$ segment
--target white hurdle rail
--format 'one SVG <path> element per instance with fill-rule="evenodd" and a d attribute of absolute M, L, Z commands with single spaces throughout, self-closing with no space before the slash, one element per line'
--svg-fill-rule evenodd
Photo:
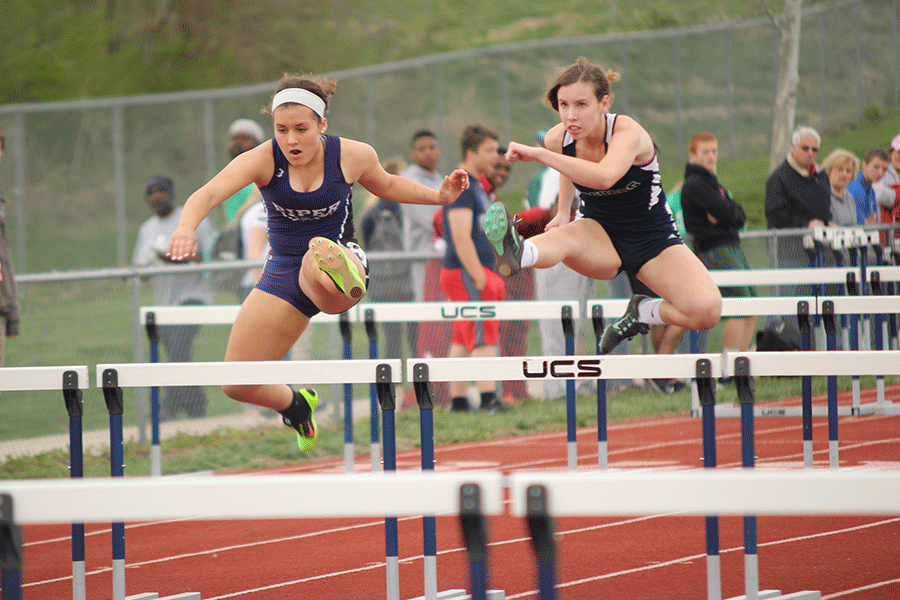
<path fill-rule="evenodd" d="M 72 478 L 81 478 L 83 474 L 83 438 L 81 418 L 83 409 L 82 392 L 89 387 L 89 371 L 86 365 L 72 366 L 8 367 L 0 368 L 0 391 L 15 391 L 19 392 L 60 390 L 64 398 L 69 417 L 70 451 L 70 474 Z M 86 578 L 84 521 L 72 519 L 72 548 L 73 600 L 85 600 Z M 4 579 L 4 590 L 7 583 Z"/>
<path fill-rule="evenodd" d="M 96 368 L 97 386 L 102 387 L 109 407 L 109 398 L 122 395 L 122 388 L 149 387 L 165 385 L 195 386 L 222 385 L 289 384 L 371 383 L 386 380 L 394 384 L 402 382 L 401 360 L 365 360 L 353 361 L 352 368 L 343 360 L 326 361 L 256 361 L 234 362 L 153 363 L 98 364 Z M 125 589 L 124 529 L 121 523 L 113 522 L 113 600 L 125 600 Z M 116 432 L 111 425 L 111 474 L 123 473 L 122 465 L 114 464 L 122 455 L 121 446 L 122 440 L 121 431 Z M 110 409 L 112 426 L 114 409 Z"/>
<path fill-rule="evenodd" d="M 461 514 L 461 489 L 477 486 L 480 499 L 479 508 L 487 514 L 499 515 L 505 512 L 503 473 L 495 472 L 380 473 L 328 475 L 295 474 L 268 476 L 236 475 L 199 478 L 174 478 L 144 477 L 124 479 L 104 479 L 9 481 L 0 484 L 4 517 L 0 534 L 5 535 L 13 523 L 116 522 L 140 522 L 183 518 L 210 519 L 262 519 L 415 516 L 423 514 Z M 114 573 L 113 600 L 125 600 L 124 573 Z M 3 545 L 16 541 L 1 539 Z M 20 588 L 21 578 L 14 581 Z"/>
<path fill-rule="evenodd" d="M 874 351 L 742 352 L 728 354 L 726 358 L 719 354 L 625 355 L 586 355 L 546 357 L 503 357 L 487 361 L 475 358 L 407 359 L 407 372 L 412 373 L 421 365 L 427 368 L 428 378 L 432 381 L 502 380 L 563 379 L 624 379 L 644 377 L 650 372 L 656 377 L 679 378 L 696 377 L 697 361 L 702 358 L 709 361 L 711 379 L 732 375 L 734 361 L 742 357 L 749 360 L 751 377 L 784 376 L 805 376 L 900 375 L 900 351 Z M 836 468 L 838 457 L 838 439 L 829 439 L 830 463 Z M 568 464 L 570 472 L 576 470 L 577 460 L 570 443 Z M 606 448 L 598 446 L 602 469 Z M 715 411 L 718 417 L 719 409 L 717 405 Z M 808 451 L 811 455 L 811 441 Z"/>
<path fill-rule="evenodd" d="M 533 485 L 545 486 L 549 494 L 550 512 L 555 516 L 618 516 L 679 513 L 685 515 L 847 515 L 900 515 L 900 469 L 879 470 L 809 471 L 787 470 L 776 471 L 691 469 L 686 471 L 656 472 L 650 470 L 565 473 L 561 472 L 516 472 L 509 475 L 511 511 L 514 516 L 525 516 L 527 512 L 527 489 Z"/>
<path fill-rule="evenodd" d="M 717 378 L 722 376 L 721 354 L 673 354 L 668 355 L 585 355 L 500 357 L 487 360 L 476 358 L 461 358 L 407 359 L 407 373 L 427 371 L 429 381 L 512 380 L 523 380 L 527 381 L 555 379 L 568 381 L 596 379 L 634 379 L 652 373 L 654 377 L 678 378 L 691 378 L 696 376 L 698 359 L 708 359 L 711 368 L 710 377 Z M 570 434 L 567 444 L 567 464 L 570 471 L 577 470 L 577 443 Z M 598 460 L 601 469 L 605 467 L 607 453 L 605 437 L 598 423 Z M 566 421 L 574 421 L 574 414 L 569 414 Z"/>
<path fill-rule="evenodd" d="M 340 322 L 342 317 L 348 323 L 368 323 L 370 318 L 374 323 L 395 322 L 433 322 L 467 320 L 528 320 L 557 319 L 561 321 L 561 335 L 563 335 L 563 315 L 570 319 L 580 318 L 579 303 L 572 301 L 500 301 L 496 302 L 443 302 L 359 303 L 341 315 L 317 314 L 311 322 Z M 145 306 L 140 308 L 140 324 L 145 325 L 232 325 L 241 305 L 193 305 L 188 306 Z M 151 464 L 154 474 L 159 474 L 162 457 L 158 437 L 154 434 L 151 449 Z M 345 467 L 348 472 L 353 470 L 354 451 L 352 440 L 345 439 Z M 373 441 L 371 449 L 372 470 L 376 470 L 381 447 Z M 372 397 L 372 421 L 377 417 L 376 402 Z M 352 418 L 345 414 L 345 419 Z M 571 392 L 574 399 L 574 388 Z"/>
<path fill-rule="evenodd" d="M 834 309 L 834 316 L 847 315 L 886 314 L 900 313 L 900 296 L 812 296 L 723 298 L 722 318 L 747 316 L 786 315 L 797 315 L 799 302 L 806 302 L 809 308 L 809 317 L 822 316 L 825 302 L 830 302 Z M 900 414 L 900 408 L 885 401 L 883 380 L 879 380 L 877 401 L 874 405 L 861 406 L 859 385 L 854 385 L 852 407 L 839 407 L 842 416 L 854 414 Z M 620 299 L 606 300 L 588 300 L 586 311 L 592 315 L 598 306 L 604 317 L 621 317 L 629 301 Z M 756 407 L 756 416 L 799 416 L 799 407 L 781 407 L 776 410 Z M 720 405 L 715 409 L 718 417 L 739 417 L 741 412 L 735 407 Z M 700 410 L 695 386 L 692 390 L 692 414 L 697 415 Z M 814 416 L 825 416 L 825 412 L 819 407 L 814 407 Z M 890 374 L 886 372 L 879 375 Z"/>
<path fill-rule="evenodd" d="M 71 481 L 54 479 L 40 480 L 7 481 L 0 483 L 0 492 L 12 495 L 16 522 L 24 524 L 66 523 L 72 521 L 103 523 L 113 521 L 133 522 L 187 518 L 209 520 L 350 517 L 418 516 L 424 513 L 455 514 L 459 512 L 459 491 L 462 484 L 479 484 L 484 509 L 487 514 L 504 514 L 503 474 L 496 472 L 473 472 L 439 472 L 424 474 L 414 472 L 337 474 L 226 475 L 198 478 L 133 477 L 125 479 L 91 478 Z"/>

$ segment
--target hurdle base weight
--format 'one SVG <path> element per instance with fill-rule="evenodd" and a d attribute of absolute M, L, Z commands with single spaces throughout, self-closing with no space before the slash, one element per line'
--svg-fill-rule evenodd
<path fill-rule="evenodd" d="M 471 600 L 472 596 L 462 589 L 452 589 L 439 592 L 436 597 L 436 600 Z M 486 600 L 505 600 L 505 592 L 502 590 L 486 590 Z M 424 596 L 411 599 L 414 600 L 427 600 Z"/>
<path fill-rule="evenodd" d="M 782 595 L 780 590 L 760 590 L 756 599 L 761 600 L 821 600 L 821 591 L 803 591 Z M 746 594 L 728 599 L 729 600 L 748 600 Z"/>
<path fill-rule="evenodd" d="M 201 600 L 201 594 L 198 592 L 187 592 L 161 597 L 156 592 L 148 592 L 125 597 L 125 600 Z"/>

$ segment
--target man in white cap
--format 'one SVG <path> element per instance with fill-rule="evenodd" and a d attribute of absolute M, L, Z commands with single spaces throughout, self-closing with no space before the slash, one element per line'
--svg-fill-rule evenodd
<path fill-rule="evenodd" d="M 900 133 L 893 138 L 888 150 L 890 159 L 883 177 L 873 184 L 876 200 L 880 209 L 881 223 L 900 223 Z M 882 231 L 882 244 L 886 245 L 887 235 Z M 900 229 L 894 231 L 893 238 L 900 238 Z"/>
<path fill-rule="evenodd" d="M 234 121 L 229 128 L 229 152 L 231 159 L 259 145 L 266 138 L 263 129 L 255 120 L 243 118 Z M 242 207 L 248 206 L 261 199 L 256 191 L 256 187 L 251 184 L 224 201 L 222 207 L 226 224 L 235 220 Z"/>

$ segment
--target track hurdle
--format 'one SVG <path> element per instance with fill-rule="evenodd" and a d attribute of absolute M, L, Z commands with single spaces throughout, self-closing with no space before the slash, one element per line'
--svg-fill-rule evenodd
<path fill-rule="evenodd" d="M 351 369 L 343 360 L 328 361 L 199 362 L 191 363 L 130 363 L 97 365 L 97 382 L 101 387 L 110 412 L 111 473 L 114 478 L 124 476 L 121 415 L 123 406 L 123 388 L 149 387 L 162 385 L 222 385 L 299 383 L 310 384 L 369 383 L 379 379 L 378 367 L 386 364 L 392 371 L 392 384 L 401 381 L 400 361 L 354 361 Z M 113 523 L 113 600 L 123 600 L 125 596 L 125 554 L 124 523 Z"/>
<path fill-rule="evenodd" d="M 18 391 L 61 390 L 69 419 L 69 449 L 70 477 L 74 479 L 83 478 L 83 434 L 82 423 L 83 407 L 82 390 L 89 388 L 88 366 L 49 366 L 45 367 L 0 368 L 0 391 Z M 85 600 L 85 540 L 84 523 L 72 521 L 73 600 Z M 4 600 L 6 599 L 5 591 L 8 586 L 4 585 Z"/>
<path fill-rule="evenodd" d="M 611 471 L 587 473 L 536 472 L 516 472 L 509 476 L 511 511 L 514 516 L 526 517 L 532 514 L 534 490 L 539 487 L 546 496 L 547 514 L 551 516 L 636 516 L 658 514 L 741 516 L 749 514 L 764 515 L 900 515 L 900 470 L 832 471 L 766 471 L 692 469 L 678 472 L 628 471 Z M 818 600 L 822 595 L 816 591 L 805 591 L 782 595 L 779 590 L 762 590 L 755 597 L 762 599 Z M 751 589 L 749 594 L 732 600 L 742 600 L 754 597 Z M 709 596 L 710 600 L 716 600 L 721 596 Z"/>
<path fill-rule="evenodd" d="M 140 308 L 140 321 L 147 331 L 150 348 L 151 363 L 157 363 L 159 359 L 159 339 L 158 326 L 175 325 L 232 325 L 241 305 L 190 305 L 188 306 L 146 306 Z M 162 472 L 162 461 L 159 428 L 159 384 L 151 387 L 151 474 L 159 476 Z M 356 322 L 357 314 L 355 307 L 350 311 L 336 315 L 321 313 L 312 318 L 311 323 L 339 323 L 344 343 L 344 359 L 352 358 L 349 322 Z M 349 384 L 344 384 L 345 388 L 344 409 L 345 413 L 345 469 L 351 473 L 354 463 L 352 405 L 352 395 L 348 388 Z"/>
<path fill-rule="evenodd" d="M 460 510 L 459 493 L 463 485 L 476 485 L 480 488 L 481 509 L 485 514 L 498 515 L 505 513 L 503 475 L 497 472 L 445 472 L 441 473 L 369 473 L 334 475 L 235 475 L 195 478 L 138 477 L 125 479 L 96 478 L 73 480 L 41 480 L 5 481 L 0 484 L 0 494 L 8 494 L 16 507 L 15 518 L 16 524 L 166 520 L 186 517 L 209 520 L 226 519 L 288 519 L 292 518 L 414 516 L 425 513 L 458 515 Z M 153 372 L 129 373 L 123 368 L 122 373 L 125 382 L 145 378 Z M 291 502 L 272 502 L 272 498 L 290 498 Z M 206 381 L 195 376 L 191 381 Z"/>
<path fill-rule="evenodd" d="M 577 355 L 521 357 L 500 357 L 489 360 L 468 358 L 406 359 L 407 373 L 422 373 L 421 378 L 431 381 L 510 380 L 542 380 L 559 379 L 568 380 L 631 379 L 645 376 L 649 371 L 661 377 L 680 378 L 696 377 L 697 361 L 703 359 L 710 362 L 710 378 L 722 377 L 721 354 L 674 354 L 669 355 Z M 577 471 L 577 454 L 573 465 L 572 454 L 568 449 L 572 446 L 567 443 L 567 463 L 570 471 Z"/>

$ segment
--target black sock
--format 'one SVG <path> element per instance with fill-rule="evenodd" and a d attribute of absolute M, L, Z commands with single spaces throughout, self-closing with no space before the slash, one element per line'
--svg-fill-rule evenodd
<path fill-rule="evenodd" d="M 293 399 L 290 405 L 279 412 L 284 417 L 293 424 L 297 424 L 305 422 L 310 416 L 310 407 L 305 398 L 301 395 L 299 391 L 292 390 L 293 395 Z"/>
<path fill-rule="evenodd" d="M 484 392 L 480 394 L 481 409 L 484 408 L 494 403 L 496 399 L 495 392 Z"/>
<path fill-rule="evenodd" d="M 453 409 L 461 410 L 467 410 L 469 407 L 468 397 L 464 396 L 457 396 L 453 397 L 451 401 Z"/>

